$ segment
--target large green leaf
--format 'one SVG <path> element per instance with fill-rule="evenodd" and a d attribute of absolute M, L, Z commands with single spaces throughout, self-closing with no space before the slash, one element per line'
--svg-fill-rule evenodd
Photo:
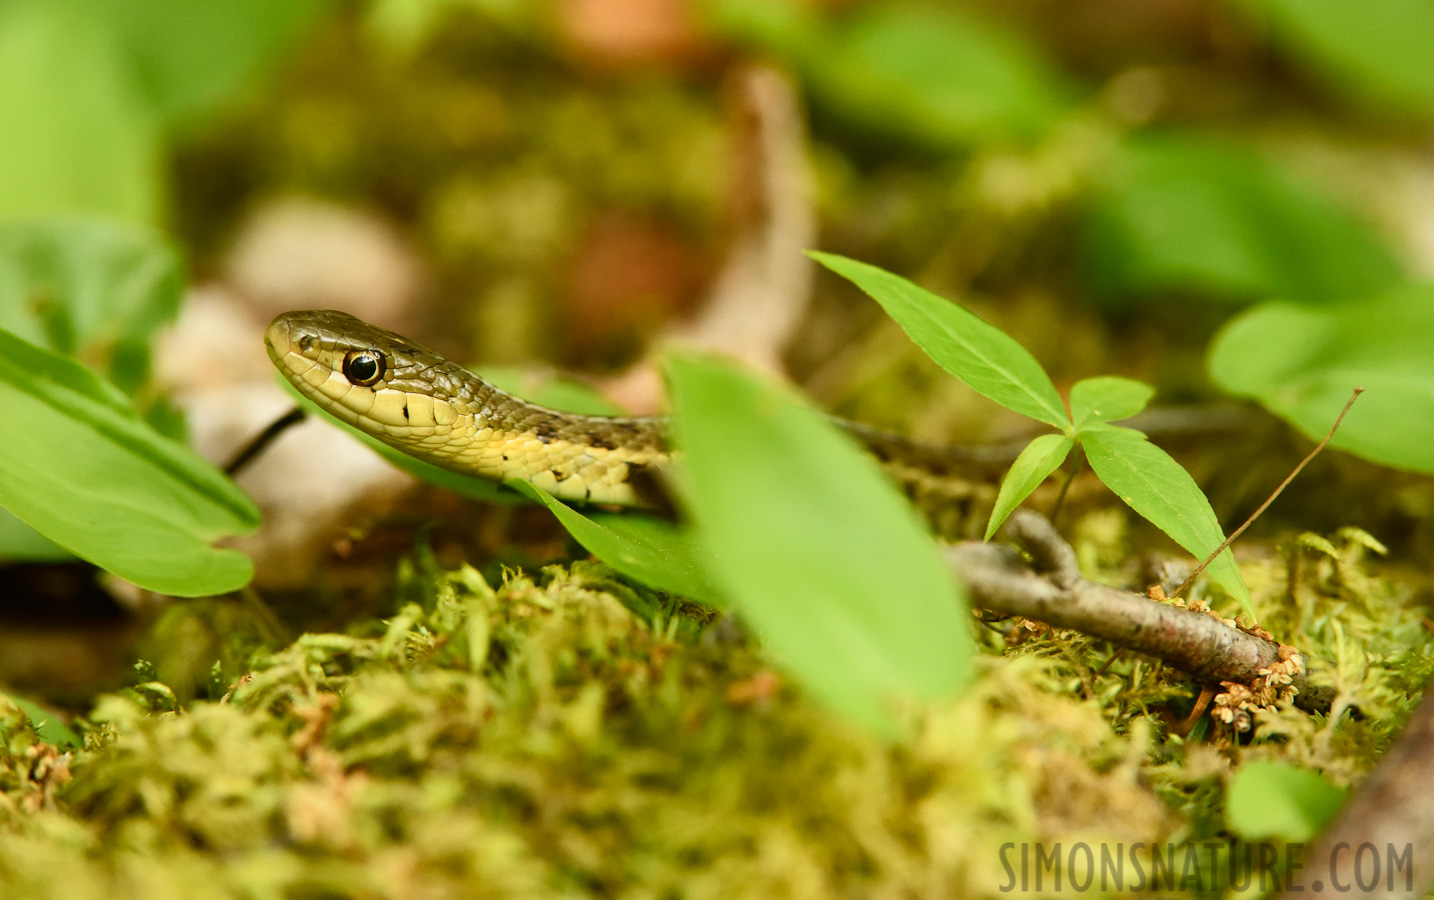
<path fill-rule="evenodd" d="M 962 599 L 916 514 L 851 439 L 779 387 L 703 358 L 679 357 L 669 363 L 675 441 L 683 454 L 680 484 L 706 555 L 707 572 L 728 600 L 757 628 L 774 657 L 828 705 L 885 734 L 895 733 L 889 703 L 903 698 L 932 699 L 952 691 L 964 679 L 971 646 Z"/>
<path fill-rule="evenodd" d="M 1370 99 L 1381 105 L 1399 107 L 1427 117 L 1434 113 L 1434 5 L 1424 0 L 1361 0 L 1355 4 L 1344 0 L 1239 0 L 1236 4 L 1260 19 L 1279 43 L 1286 46 L 1334 88 Z"/>
<path fill-rule="evenodd" d="M 1246 146 L 1202 135 L 1173 133 L 1128 141 L 1117 154 L 1102 195 L 1093 206 L 1091 229 L 1092 273 L 1110 293 L 1133 296 L 1159 289 L 1197 290 L 1238 300 L 1277 298 L 1310 302 L 1324 302 L 1363 297 L 1397 284 L 1402 274 L 1390 251 L 1367 224 L 1315 188 L 1277 168 Z"/>
<path fill-rule="evenodd" d="M 527 482 L 512 482 L 513 489 L 547 506 L 576 540 L 606 564 L 630 578 L 654 588 L 684 597 L 716 603 L 716 591 L 711 587 L 696 558 L 689 534 L 675 526 L 651 516 L 635 513 L 601 514 L 586 515 Z"/>
<path fill-rule="evenodd" d="M 1224 535 L 1209 502 L 1188 472 L 1164 451 L 1149 442 L 1143 434 L 1132 429 L 1096 422 L 1082 429 L 1079 436 L 1089 462 L 1096 475 L 1136 512 L 1154 524 L 1197 558 L 1203 560 L 1224 542 Z M 1208 567 L 1206 574 L 1239 602 L 1252 619 L 1254 615 L 1250 595 L 1228 547 Z"/>
<path fill-rule="evenodd" d="M 976 391 L 1010 409 L 1067 431 L 1071 426 L 1064 404 L 1043 368 L 1027 350 L 1010 337 L 954 303 L 882 269 L 833 254 L 812 252 L 811 257 L 849 280 L 879 302 L 887 312 L 932 359 Z"/>
<path fill-rule="evenodd" d="M 1282 762 L 1255 761 L 1246 764 L 1236 772 L 1229 786 L 1226 808 L 1228 823 L 1241 837 L 1250 840 L 1263 838 L 1299 842 L 1307 841 L 1317 835 L 1343 804 L 1346 794 L 1317 773 L 1296 768 Z"/>
<path fill-rule="evenodd" d="M 66 355 L 75 356 L 130 391 L 147 376 L 148 347 L 155 331 L 176 314 L 182 297 L 182 279 L 177 255 L 158 235 L 144 229 L 101 220 L 44 220 L 0 223 L 0 326 L 28 341 Z"/>
<path fill-rule="evenodd" d="M 253 566 L 244 554 L 209 546 L 217 537 L 254 530 L 260 515 L 250 499 L 225 476 L 183 446 L 159 435 L 136 415 L 123 394 L 77 362 L 42 349 L 0 329 L 0 420 L 7 424 L 0 445 L 0 504 L 52 541 L 127 580 L 156 591 L 182 596 L 200 596 L 235 590 L 250 579 Z"/>
<path fill-rule="evenodd" d="M 1330 444 L 1385 465 L 1434 473 L 1434 284 L 1405 286 L 1372 302 L 1313 309 L 1275 301 L 1255 307 L 1230 322 L 1212 344 L 1208 364 L 1212 378 L 1226 391 L 1255 398 L 1313 439 L 1323 438 L 1357 385 L 1366 388 Z"/>
<path fill-rule="evenodd" d="M 65 0 L 15 0 L 0 4 L 0 186 L 0 218 L 75 212 L 106 214 L 130 221 L 149 222 L 157 219 L 163 192 L 161 172 L 162 153 L 158 125 L 136 86 L 123 47 L 91 4 Z"/>

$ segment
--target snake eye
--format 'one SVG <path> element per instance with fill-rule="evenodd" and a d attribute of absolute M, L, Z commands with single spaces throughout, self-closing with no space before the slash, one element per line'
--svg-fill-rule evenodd
<path fill-rule="evenodd" d="M 369 350 L 350 351 L 345 357 L 342 370 L 344 375 L 351 383 L 362 386 L 369 386 L 380 380 L 385 372 L 385 361 L 383 355 Z"/>

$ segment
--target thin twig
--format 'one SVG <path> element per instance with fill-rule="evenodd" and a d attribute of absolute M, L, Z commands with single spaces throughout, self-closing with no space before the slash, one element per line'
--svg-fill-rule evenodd
<path fill-rule="evenodd" d="M 1212 615 L 1154 601 L 1145 596 L 1076 578 L 1072 581 L 1060 577 L 1067 567 L 1060 560 L 1074 557 L 1074 552 L 1043 516 L 1018 508 L 1008 520 L 1003 532 L 1028 552 L 1029 558 L 1009 546 L 970 540 L 946 547 L 943 552 L 951 570 L 965 585 L 974 607 L 1022 616 L 1062 629 L 1070 629 L 1158 659 L 1204 685 L 1228 681 L 1248 685 L 1287 654 L 1277 643 L 1230 626 Z M 1334 691 L 1309 682 L 1305 671 L 1292 675 L 1296 706 L 1307 711 L 1329 713 Z"/>
<path fill-rule="evenodd" d="M 232 477 L 244 468 L 273 442 L 278 436 L 291 427 L 300 423 L 307 417 L 303 408 L 296 406 L 275 420 L 240 450 L 224 468 L 225 473 Z"/>
<path fill-rule="evenodd" d="M 1188 736 L 1193 730 L 1200 717 L 1204 714 L 1217 693 L 1216 688 L 1208 684 L 1203 686 L 1192 710 L 1188 717 L 1179 727 L 1179 733 L 1183 736 Z"/>
<path fill-rule="evenodd" d="M 1337 431 L 1349 410 L 1364 388 L 1356 387 L 1328 433 L 1292 471 L 1251 516 L 1208 556 L 1170 596 L 1174 598 L 1182 595 L 1211 562 L 1223 552 L 1261 515 L 1314 457 L 1321 452 Z"/>
<path fill-rule="evenodd" d="M 1117 648 L 1105 662 L 1096 673 L 1096 677 L 1101 677 L 1109 670 L 1110 666 L 1124 654 L 1126 648 Z"/>

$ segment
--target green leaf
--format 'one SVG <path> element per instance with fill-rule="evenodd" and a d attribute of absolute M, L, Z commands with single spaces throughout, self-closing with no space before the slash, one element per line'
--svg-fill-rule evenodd
<path fill-rule="evenodd" d="M 1363 297 L 1391 287 L 1402 278 L 1393 255 L 1369 225 L 1310 184 L 1302 182 L 1237 142 L 1203 135 L 1173 133 L 1127 141 L 1115 158 L 1104 194 L 1092 208 L 1090 269 L 1105 289 L 1112 294 L 1137 296 L 1161 290 L 1195 290 L 1236 300 L 1278 298 L 1311 302 L 1327 302 Z"/>
<path fill-rule="evenodd" d="M 1077 429 L 1096 421 L 1113 421 L 1132 417 L 1142 411 L 1154 394 L 1154 388 L 1142 382 L 1118 376 L 1102 376 L 1080 380 L 1072 388 L 1070 394 L 1070 405 L 1073 420 Z"/>
<path fill-rule="evenodd" d="M 755 626 L 778 661 L 826 704 L 882 734 L 896 733 L 889 703 L 902 699 L 932 699 L 948 694 L 964 680 L 972 647 L 961 595 L 914 511 L 848 436 L 782 389 L 708 359 L 677 356 L 668 364 L 676 444 L 682 451 L 680 479 L 710 577 L 736 609 Z"/>
<path fill-rule="evenodd" d="M 1278 762 L 1256 761 L 1242 766 L 1235 774 L 1229 786 L 1226 808 L 1228 824 L 1244 839 L 1275 839 L 1293 842 L 1305 842 L 1315 837 L 1340 809 L 1347 793 L 1318 774 Z"/>
<path fill-rule="evenodd" d="M 954 303 L 882 269 L 833 254 L 810 252 L 810 256 L 831 270 L 848 279 L 881 304 L 886 311 L 933 360 L 976 391 L 1010 409 L 1067 431 L 1072 427 L 1061 398 L 1042 367 L 1027 350 L 1011 338 Z"/>
<path fill-rule="evenodd" d="M 124 50 L 95 5 L 71 0 L 18 0 L 0 5 L 0 119 L 5 136 L 0 142 L 0 218 L 80 212 L 108 215 L 133 222 L 152 222 L 158 219 L 163 195 L 162 150 L 158 126 L 136 85 Z"/>
<path fill-rule="evenodd" d="M 1059 71 L 1025 35 L 967 8 L 902 5 L 865 5 L 829 33 L 796 45 L 806 51 L 797 61 L 817 96 L 834 110 L 869 127 L 939 149 L 959 148 L 976 143 L 1038 139 L 1069 113 L 1076 91 L 1064 80 Z"/>
<path fill-rule="evenodd" d="M 72 219 L 44 219 L 0 224 L 0 326 L 29 342 L 77 358 L 119 383 L 122 388 L 133 391 L 147 376 L 149 345 L 154 333 L 177 314 L 182 295 L 182 277 L 178 257 L 159 235 L 146 229 L 100 220 Z"/>
<path fill-rule="evenodd" d="M 41 535 L 24 522 L 0 506 L 0 560 L 46 562 L 54 562 L 73 558 L 73 554 Z"/>
<path fill-rule="evenodd" d="M 1188 472 L 1164 451 L 1149 442 L 1144 435 L 1132 429 L 1100 423 L 1092 423 L 1081 430 L 1079 436 L 1088 461 L 1098 477 L 1135 511 L 1155 525 L 1200 560 L 1206 559 L 1224 540 L 1224 534 L 1208 501 Z M 1228 547 L 1206 568 L 1207 575 L 1239 602 L 1248 615 L 1255 618 L 1250 595 Z"/>
<path fill-rule="evenodd" d="M 1017 507 L 1053 472 L 1066 460 L 1075 440 L 1065 434 L 1039 436 L 1033 439 L 1017 458 L 1003 480 L 984 536 L 984 540 L 990 540 L 1013 510 Z"/>
<path fill-rule="evenodd" d="M 185 125 L 229 97 L 253 79 L 255 73 L 302 34 L 320 11 L 331 4 L 326 0 L 109 0 L 95 5 L 108 15 L 107 25 L 123 43 L 130 68 L 147 104 L 166 125 Z"/>
<path fill-rule="evenodd" d="M 753 46 L 793 62 L 810 59 L 823 47 L 830 47 L 831 36 L 827 33 L 825 24 L 812 8 L 803 3 L 790 0 L 698 0 L 696 7 L 705 31 L 749 47 Z"/>
<path fill-rule="evenodd" d="M 1423 0 L 1362 0 L 1358 4 L 1339 0 L 1244 0 L 1234 4 L 1257 16 L 1278 42 L 1289 47 L 1295 57 L 1305 62 L 1332 87 L 1383 106 L 1412 111 L 1427 119 L 1434 111 L 1434 6 Z"/>
<path fill-rule="evenodd" d="M 226 477 L 188 449 L 158 435 L 133 410 L 122 393 L 73 360 L 46 351 L 0 329 L 0 421 L 7 423 L 4 441 L 0 441 L 0 504 L 58 545 L 144 588 L 180 596 L 211 595 L 237 589 L 250 579 L 253 565 L 242 553 L 210 547 L 210 542 L 224 535 L 252 531 L 259 523 L 259 512 L 250 499 Z"/>
<path fill-rule="evenodd" d="M 158 235 L 146 229 L 93 219 L 42 219 L 0 224 L 0 326 L 35 344 L 81 360 L 107 375 L 129 393 L 138 388 L 148 377 L 149 344 L 154 332 L 177 313 L 183 283 L 177 256 Z M 5 512 L 0 515 L 0 554 L 7 558 L 36 560 L 68 558 L 70 554 Z"/>
<path fill-rule="evenodd" d="M 716 601 L 716 592 L 709 584 L 693 551 L 690 535 L 670 524 L 654 517 L 636 513 L 598 514 L 587 516 L 530 483 L 515 480 L 510 485 L 520 493 L 548 507 L 576 540 L 608 566 L 637 581 L 662 591 L 711 603 Z"/>
<path fill-rule="evenodd" d="M 30 701 L 12 695 L 0 693 L 0 700 L 7 700 L 17 706 L 26 714 L 37 736 L 43 741 L 61 749 L 80 749 L 83 745 L 81 739 L 57 717 Z"/>
<path fill-rule="evenodd" d="M 1330 444 L 1387 466 L 1434 473 L 1434 285 L 1408 285 L 1371 302 L 1316 309 L 1276 302 L 1259 305 L 1228 323 L 1213 342 L 1207 364 L 1213 381 L 1231 393 L 1252 397 L 1316 441 L 1326 434 L 1356 386 L 1366 387 Z"/>

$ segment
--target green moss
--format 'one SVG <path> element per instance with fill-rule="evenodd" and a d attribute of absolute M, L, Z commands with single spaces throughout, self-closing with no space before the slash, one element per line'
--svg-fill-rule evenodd
<path fill-rule="evenodd" d="M 1259 713 L 1256 742 L 1244 747 L 1169 736 L 1163 718 L 1189 711 L 1193 688 L 1148 659 L 1121 658 L 1099 675 L 1111 648 L 1073 634 L 1025 629 L 1026 640 L 980 658 L 978 678 L 963 696 L 909 716 L 910 739 L 890 746 L 847 727 L 767 668 L 758 646 L 730 622 L 641 594 L 592 563 L 546 568 L 537 579 L 513 574 L 495 591 L 474 570 L 403 572 L 396 593 L 407 601 L 389 620 L 357 622 L 347 634 L 310 634 L 259 655 L 223 699 L 192 701 L 175 713 L 166 691 L 152 684 L 101 698 L 84 724 L 87 747 L 68 758 L 38 742 L 23 712 L 0 707 L 0 893 L 7 898 L 580 896 L 595 893 L 637 897 L 994 896 L 1005 877 L 998 850 L 1005 841 L 1224 841 L 1223 781 L 1246 758 L 1275 758 L 1318 769 L 1342 785 L 1369 768 L 1408 712 L 1429 665 L 1430 640 L 1411 590 L 1372 570 L 1357 535 L 1343 533 L 1296 567 L 1294 598 L 1287 560 L 1273 556 L 1245 565 L 1262 616 L 1335 665 L 1330 676 L 1366 716 L 1327 721 L 1286 708 Z"/>

